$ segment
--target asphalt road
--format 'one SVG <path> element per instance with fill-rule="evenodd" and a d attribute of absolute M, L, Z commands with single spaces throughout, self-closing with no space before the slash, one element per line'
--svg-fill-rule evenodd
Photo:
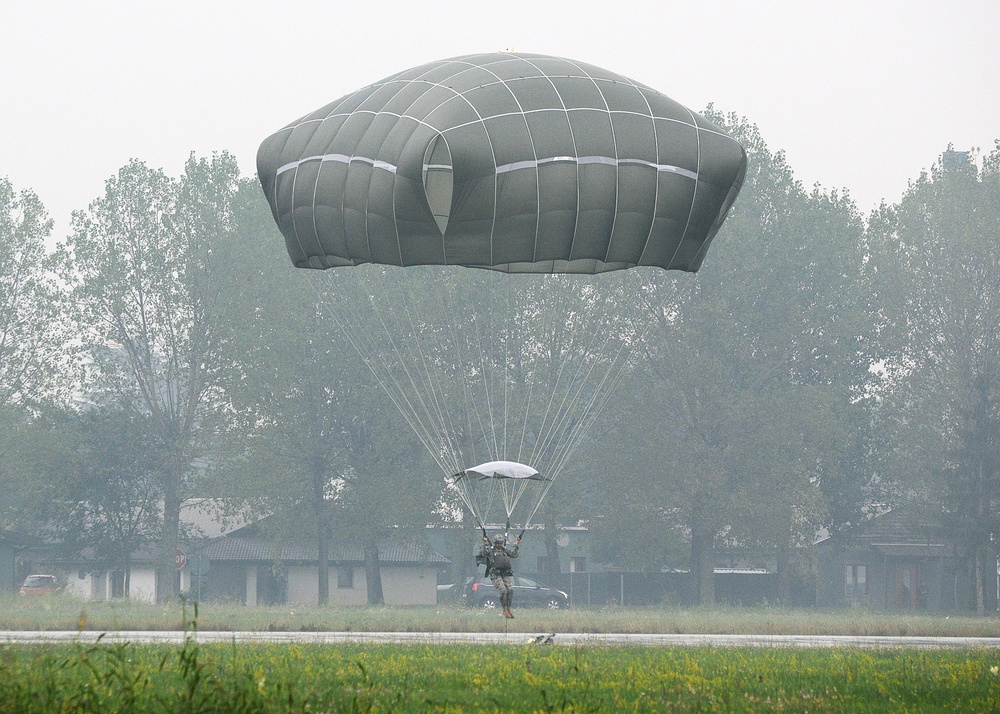
<path fill-rule="evenodd" d="M 763 635 L 555 633 L 551 644 L 569 645 L 725 646 L 782 647 L 939 648 L 963 648 L 1000 647 L 1000 637 L 935 637 Z M 533 644 L 537 637 L 545 638 L 549 633 L 359 632 L 246 632 L 200 631 L 191 635 L 200 643 L 360 643 L 475 644 Z M 185 633 L 181 631 L 132 631 L 103 633 L 95 631 L 0 631 L 0 643 L 32 644 L 81 642 L 87 644 L 96 642 L 115 643 L 123 642 L 176 644 L 184 641 Z"/>

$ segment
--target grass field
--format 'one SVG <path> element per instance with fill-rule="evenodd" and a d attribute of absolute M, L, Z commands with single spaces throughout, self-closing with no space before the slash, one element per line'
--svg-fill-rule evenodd
<path fill-rule="evenodd" d="M 766 608 L 601 607 L 560 611 L 516 609 L 517 618 L 509 622 L 493 614 L 452 605 L 429 607 L 302 608 L 293 606 L 247 607 L 241 605 L 204 603 L 199 608 L 199 628 L 203 630 L 246 631 L 343 631 L 468 632 L 560 632 L 757 634 L 939 636 L 1000 636 L 1000 619 L 938 614 L 897 614 L 857 609 L 830 610 Z M 177 630 L 183 628 L 183 607 L 178 601 L 164 606 L 132 601 L 84 601 L 66 596 L 42 598 L 21 598 L 10 596 L 0 598 L 0 630 L 75 630 L 81 628 L 100 631 L 139 630 Z"/>
<path fill-rule="evenodd" d="M 1000 707 L 1000 658 L 995 651 L 750 648 L 696 648 L 425 645 L 198 645 L 190 640 L 182 646 L 116 644 L 0 647 L 0 712 L 651 712 L 674 711 L 731 712 L 872 712 L 997 711 Z"/>
<path fill-rule="evenodd" d="M 182 645 L 115 643 L 47 645 L 0 645 L 0 712 L 519 712 L 696 711 L 711 712 L 1000 711 L 1000 651 L 989 649 L 938 650 L 826 648 L 485 645 L 313 644 L 199 644 L 189 636 Z M 757 609 L 606 608 L 563 611 L 521 610 L 513 624 L 493 615 L 452 606 L 413 608 L 252 608 L 221 604 L 161 606 L 135 602 L 84 602 L 67 597 L 0 599 L 0 629 L 116 631 L 193 629 L 196 616 L 198 629 L 244 631 L 459 631 L 482 632 L 509 631 L 988 636 L 1000 636 L 998 618 L 890 615 L 859 610 L 832 611 Z"/>

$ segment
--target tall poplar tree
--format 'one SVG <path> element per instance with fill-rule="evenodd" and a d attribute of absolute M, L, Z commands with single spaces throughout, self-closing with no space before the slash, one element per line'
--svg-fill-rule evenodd
<path fill-rule="evenodd" d="M 157 598 L 164 601 L 176 593 L 174 554 L 177 546 L 181 502 L 190 492 L 208 448 L 218 403 L 216 346 L 206 311 L 213 303 L 215 272 L 226 267 L 215 263 L 214 242 L 231 227 L 232 201 L 239 179 L 235 160 L 226 153 L 207 159 L 188 159 L 182 178 L 175 180 L 135 159 L 107 181 L 104 195 L 72 216 L 72 232 L 60 252 L 60 275 L 70 290 L 80 340 L 89 357 L 86 388 L 140 415 L 164 454 L 157 468 L 163 503 L 157 570 Z"/>
<path fill-rule="evenodd" d="M 65 336 L 60 319 L 56 288 L 48 275 L 52 263 L 44 245 L 51 233 L 52 222 L 37 195 L 29 190 L 17 191 L 9 180 L 0 177 L 0 410 L 13 405 L 29 404 L 55 388 L 54 378 Z"/>
<path fill-rule="evenodd" d="M 709 116 L 745 144 L 749 157 L 746 183 L 697 276 L 652 275 L 647 289 L 635 300 L 655 323 L 644 337 L 641 359 L 636 359 L 635 384 L 622 390 L 618 408 L 637 416 L 629 425 L 619 416 L 612 424 L 621 436 L 622 451 L 606 451 L 602 460 L 621 459 L 619 467 L 609 466 L 619 517 L 633 510 L 645 523 L 654 543 L 664 541 L 664 555 L 673 552 L 680 534 L 688 540 L 693 600 L 706 604 L 714 602 L 715 548 L 724 541 L 759 547 L 775 557 L 783 590 L 787 592 L 788 572 L 798 547 L 809 544 L 827 516 L 823 485 L 854 480 L 859 494 L 866 474 L 845 475 L 857 436 L 844 427 L 856 393 L 853 388 L 867 369 L 861 345 L 864 332 L 863 290 L 858 287 L 862 261 L 862 222 L 850 198 L 837 192 L 807 191 L 796 180 L 782 153 L 770 151 L 756 127 L 737 117 L 709 112 Z M 647 560 L 656 554 L 647 543 Z"/>
<path fill-rule="evenodd" d="M 945 151 L 941 162 L 913 182 L 898 204 L 881 206 L 871 217 L 868 233 L 871 256 L 869 271 L 873 277 L 880 317 L 879 336 L 884 352 L 883 410 L 894 437 L 891 458 L 886 460 L 907 498 L 932 506 L 963 545 L 972 568 L 977 611 L 985 615 L 985 581 L 992 583 L 996 533 L 1000 532 L 1000 513 L 995 505 L 1000 497 L 1000 251 L 1000 146 L 985 156 L 981 172 L 967 152 Z"/>

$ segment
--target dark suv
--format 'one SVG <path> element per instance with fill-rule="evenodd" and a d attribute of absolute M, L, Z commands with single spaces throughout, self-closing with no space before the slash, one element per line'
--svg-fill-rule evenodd
<path fill-rule="evenodd" d="M 549 588 L 533 580 L 524 577 L 514 576 L 514 591 L 512 608 L 545 607 L 552 609 L 562 609 L 569 606 L 569 598 L 565 592 Z M 490 579 L 485 577 L 468 578 L 464 584 L 461 597 L 462 603 L 468 606 L 492 610 L 500 608 L 498 595 Z"/>

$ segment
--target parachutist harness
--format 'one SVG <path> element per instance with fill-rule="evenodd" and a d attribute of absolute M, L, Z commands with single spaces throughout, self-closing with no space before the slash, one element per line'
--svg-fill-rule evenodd
<path fill-rule="evenodd" d="M 486 565 L 485 576 L 512 576 L 513 572 L 509 554 L 506 547 L 506 537 L 498 534 L 494 539 L 492 545 L 484 544 L 484 552 L 477 556 L 476 563 Z M 515 543 L 515 549 L 519 546 L 520 536 Z M 488 541 L 484 528 L 484 539 Z"/>

